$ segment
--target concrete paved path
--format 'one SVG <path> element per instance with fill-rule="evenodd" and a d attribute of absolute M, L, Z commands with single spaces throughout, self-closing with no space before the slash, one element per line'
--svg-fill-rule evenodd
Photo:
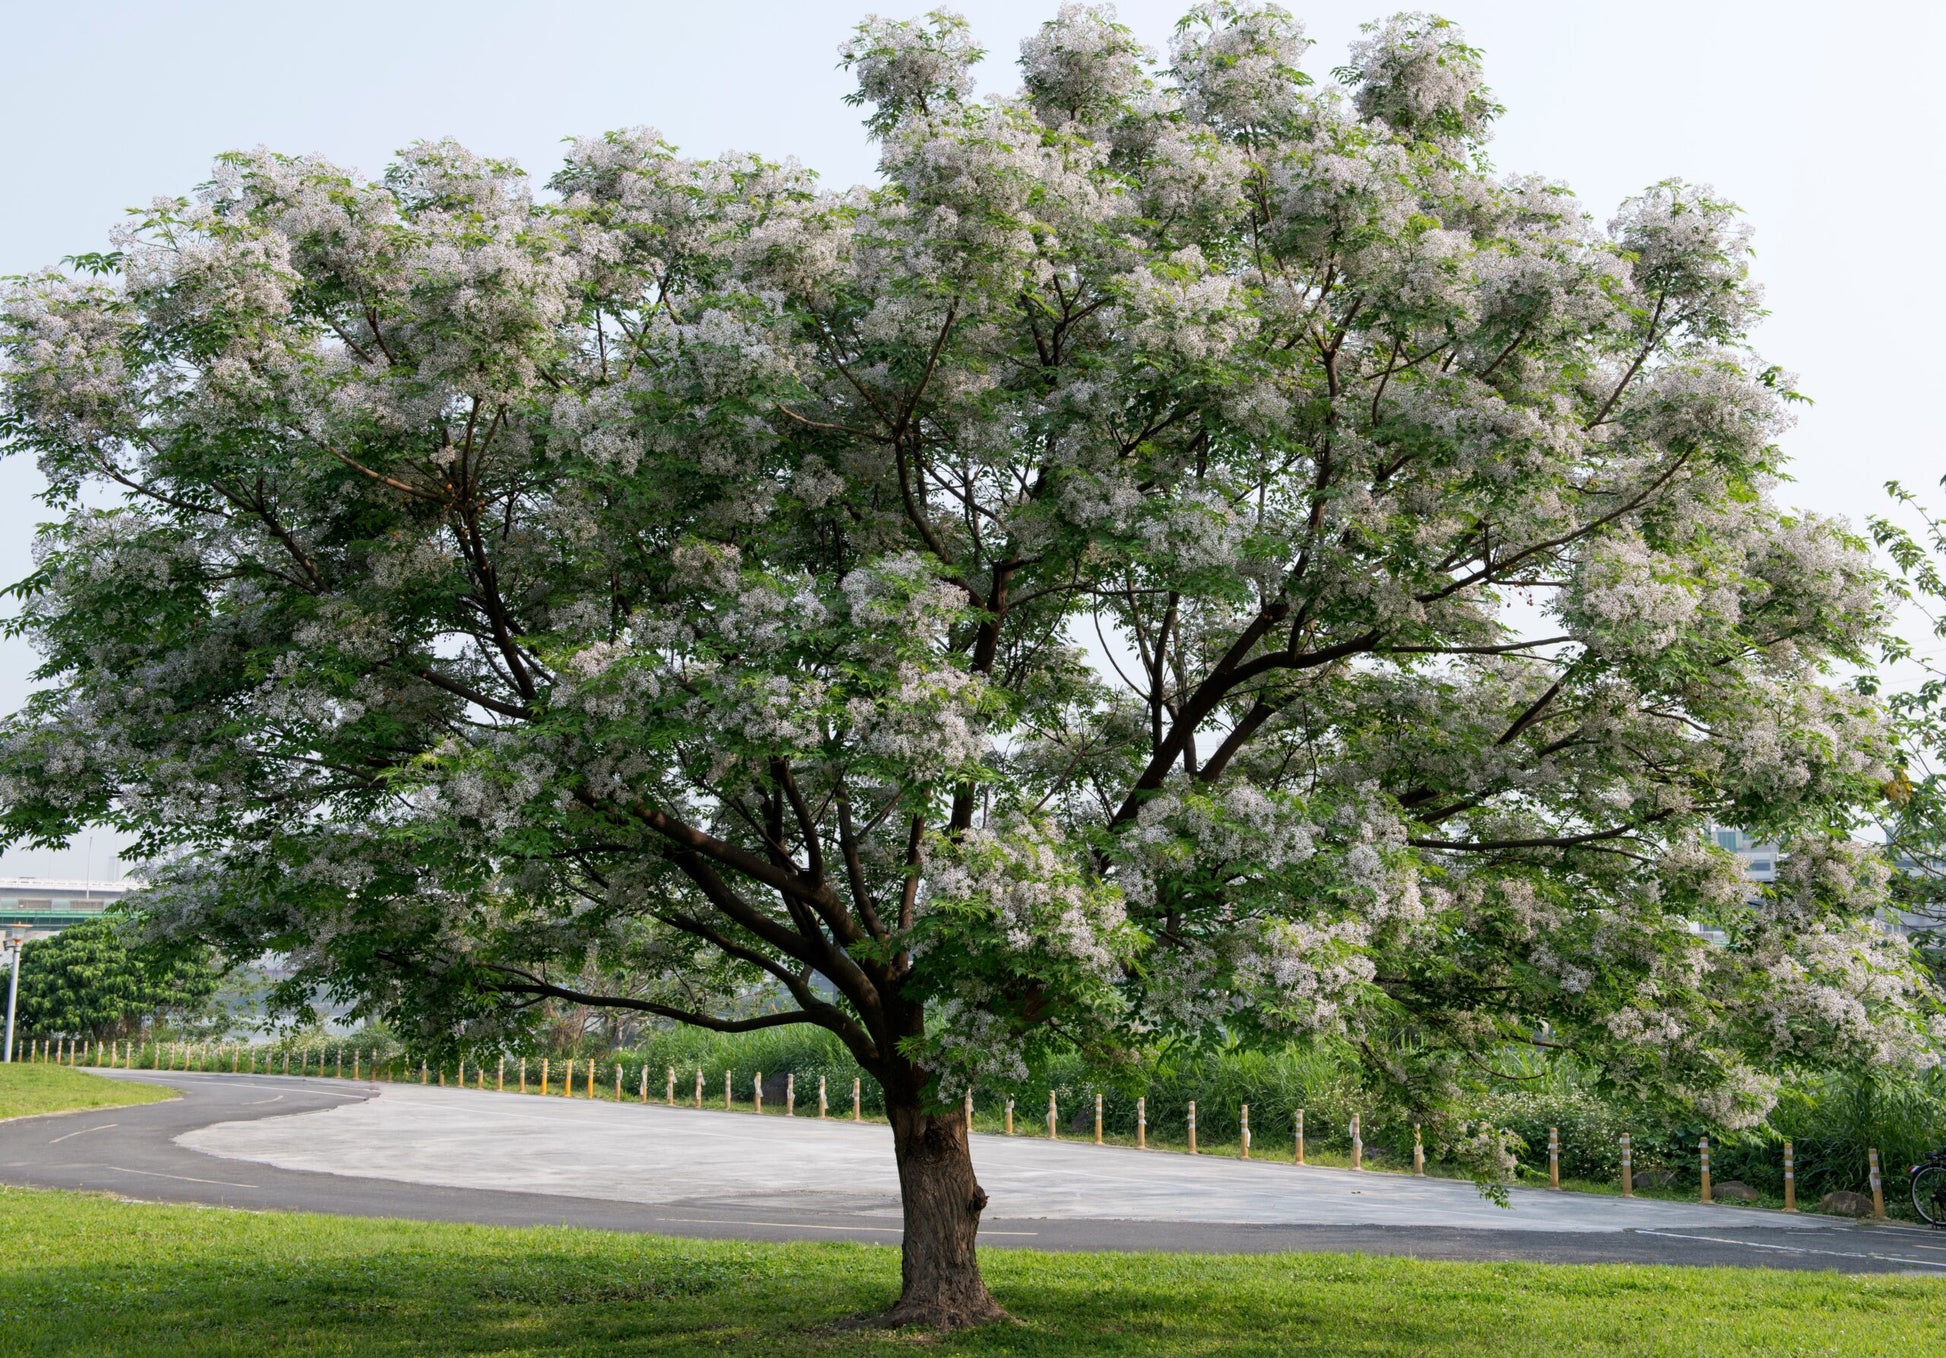
<path fill-rule="evenodd" d="M 119 1077 L 165 1082 L 185 1092 L 181 1101 L 0 1124 L 0 1182 L 113 1190 L 136 1197 L 504 1224 L 564 1222 L 608 1229 L 768 1239 L 839 1238 L 895 1243 L 900 1235 L 896 1172 L 884 1126 L 334 1080 L 138 1072 Z M 974 1137 L 975 1167 L 992 1200 L 981 1233 L 988 1246 L 1219 1251 L 1354 1250 L 1445 1258 L 1704 1263 L 1946 1274 L 1946 1234 L 1760 1211 L 1514 1189 L 1510 1211 L 1483 1201 L 1468 1183 L 995 1136 Z"/>

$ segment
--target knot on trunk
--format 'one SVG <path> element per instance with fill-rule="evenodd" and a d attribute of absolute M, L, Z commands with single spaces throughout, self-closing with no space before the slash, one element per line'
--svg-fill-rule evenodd
<path fill-rule="evenodd" d="M 969 1213 L 975 1215 L 980 1214 L 988 1204 L 989 1198 L 983 1188 L 976 1184 L 975 1185 L 967 1203 Z"/>

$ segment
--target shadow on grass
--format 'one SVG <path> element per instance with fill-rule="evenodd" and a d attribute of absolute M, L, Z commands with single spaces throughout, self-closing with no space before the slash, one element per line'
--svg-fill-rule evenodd
<path fill-rule="evenodd" d="M 1061 1254 L 996 1249 L 984 1257 L 989 1286 L 1020 1322 L 942 1338 L 832 1329 L 834 1321 L 886 1308 L 897 1294 L 898 1254 L 888 1247 L 847 1244 L 778 1245 L 615 1235 L 571 1229 L 511 1229 L 158 1206 L 69 1194 L 0 1189 L 0 1349 L 12 1358 L 113 1354 L 139 1358 L 284 1358 L 295 1355 L 594 1355 L 867 1353 L 1237 1355 L 1495 1355 L 1823 1353 L 1892 1354 L 1946 1352 L 1946 1281 L 1751 1270 L 1425 1263 L 1408 1259 L 1326 1255 L 1232 1256 Z"/>

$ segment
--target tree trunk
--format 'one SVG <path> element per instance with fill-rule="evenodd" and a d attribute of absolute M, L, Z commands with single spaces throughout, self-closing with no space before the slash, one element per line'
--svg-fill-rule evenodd
<path fill-rule="evenodd" d="M 965 1125 L 958 1110 L 929 1110 L 916 1099 L 896 1098 L 887 1090 L 887 1110 L 894 1134 L 903 1205 L 902 1293 L 898 1303 L 877 1322 L 889 1326 L 916 1325 L 938 1330 L 975 1326 L 1003 1318 L 1006 1314 L 986 1291 L 976 1257 L 976 1230 L 988 1197 L 975 1180 Z"/>

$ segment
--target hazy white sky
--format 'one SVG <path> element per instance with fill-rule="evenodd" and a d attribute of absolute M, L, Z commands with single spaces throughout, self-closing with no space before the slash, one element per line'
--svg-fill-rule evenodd
<path fill-rule="evenodd" d="M 870 178 L 874 162 L 833 50 L 874 0 L 761 0 L 511 3 L 342 0 L 332 6 L 217 2 L 47 4 L 0 0 L 10 59 L 0 96 L 0 182 L 10 189 L 0 216 L 0 274 L 20 273 L 103 245 L 124 208 L 195 186 L 218 151 L 257 145 L 322 155 L 371 174 L 409 140 L 451 135 L 479 151 L 512 157 L 544 180 L 569 136 L 647 123 L 694 155 L 734 148 L 797 158 L 838 186 Z M 1862 521 L 1885 504 L 1881 483 L 1894 476 L 1942 500 L 1941 366 L 1930 345 L 1946 307 L 1946 274 L 1936 242 L 1946 210 L 1938 70 L 1946 13 L 1939 0 L 1857 0 L 1845 5 L 1768 0 L 1450 0 L 1430 7 L 1458 21 L 1487 55 L 1488 79 L 1507 108 L 1492 150 L 1498 167 L 1564 179 L 1603 220 L 1622 197 L 1670 175 L 1712 184 L 1751 214 L 1771 310 L 1759 343 L 1816 401 L 1787 441 L 1796 463 L 1787 501 Z M 959 0 L 989 50 L 982 88 L 1012 89 L 1018 41 L 1056 9 L 1059 0 Z M 18 461 L 0 463 L 0 580 L 28 572 L 38 476 Z M 1341 60 L 1358 24 L 1388 10 L 1286 1 L 1318 42 L 1306 65 L 1321 80 Z M 1186 0 L 1126 0 L 1120 17 L 1160 50 Z M 18 851 L 0 858 L 0 872 L 82 876 L 88 857 L 82 845 L 64 853 Z M 0 641 L 0 712 L 19 704 L 36 658 L 22 643 Z M 94 875 L 116 876 L 105 833 L 94 840 Z M 928 3 L 875 0 L 880 11 L 903 18 Z"/>

